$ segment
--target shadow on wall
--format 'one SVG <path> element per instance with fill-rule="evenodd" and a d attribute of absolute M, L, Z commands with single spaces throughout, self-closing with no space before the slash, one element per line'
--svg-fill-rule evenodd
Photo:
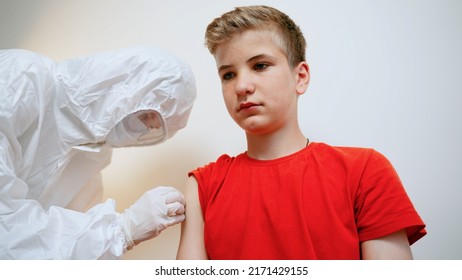
<path fill-rule="evenodd" d="M 132 204 L 145 192 L 153 187 L 164 185 L 176 187 L 184 193 L 184 186 L 187 179 L 187 173 L 193 169 L 208 163 L 207 159 L 199 153 L 205 148 L 200 146 L 201 141 L 191 141 L 192 137 L 181 134 L 164 143 L 150 147 L 139 147 L 115 149 L 113 155 L 111 164 L 103 171 L 104 197 L 114 199 L 117 203 L 116 209 L 121 212 Z M 123 259 L 157 259 L 164 260 L 175 259 L 180 236 L 180 225 L 175 225 L 165 230 L 158 236 L 152 240 L 146 241 L 135 247 L 124 255 Z"/>
<path fill-rule="evenodd" d="M 21 5 L 16 1 L 2 1 L 0 11 L 0 49 L 8 49 L 17 48 L 25 34 L 28 34 L 28 31 L 33 24 L 40 17 L 41 13 L 46 7 L 42 1 L 22 1 L 25 3 Z M 20 12 L 21 16 L 21 20 L 17 19 L 19 11 L 17 11 L 19 5 L 22 9 Z"/>

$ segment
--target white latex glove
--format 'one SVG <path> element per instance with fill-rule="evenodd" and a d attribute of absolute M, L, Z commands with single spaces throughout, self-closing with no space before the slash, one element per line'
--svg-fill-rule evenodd
<path fill-rule="evenodd" d="M 131 206 L 122 213 L 120 217 L 122 228 L 125 234 L 127 245 L 127 250 L 130 250 L 133 246 L 138 244 L 143 241 L 153 238 L 159 235 L 162 231 L 168 227 L 184 221 L 185 202 L 183 194 L 173 187 L 161 186 L 150 190 L 145 193 Z"/>

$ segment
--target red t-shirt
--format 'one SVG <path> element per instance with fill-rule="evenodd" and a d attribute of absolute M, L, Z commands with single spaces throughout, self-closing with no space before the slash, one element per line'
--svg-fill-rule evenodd
<path fill-rule="evenodd" d="M 199 197 L 204 218 L 204 240 L 209 259 L 360 259 L 360 242 L 382 237 L 405 228 L 411 245 L 426 234 L 425 225 L 419 216 L 405 191 L 397 174 L 390 163 L 383 155 L 371 149 L 343 147 L 334 147 L 321 143 L 313 143 L 306 148 L 289 156 L 273 160 L 257 160 L 250 158 L 244 153 L 234 157 L 223 155 L 215 162 L 189 172 L 197 179 L 199 186 Z"/>

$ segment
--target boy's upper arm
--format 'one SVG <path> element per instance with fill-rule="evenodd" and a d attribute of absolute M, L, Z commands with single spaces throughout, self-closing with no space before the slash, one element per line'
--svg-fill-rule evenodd
<path fill-rule="evenodd" d="M 365 241 L 361 243 L 361 249 L 362 259 L 377 260 L 391 260 L 393 259 L 398 260 L 413 259 L 412 253 L 410 247 L 408 240 L 407 235 L 405 230 L 401 230 L 384 237 L 372 240 Z"/>
<path fill-rule="evenodd" d="M 204 238 L 204 223 L 203 216 L 198 194 L 198 183 L 194 176 L 190 176 L 186 183 L 185 195 L 186 205 L 185 211 L 186 219 L 181 225 L 181 234 L 179 246 L 176 259 L 208 259 L 208 257 L 205 249 Z"/>

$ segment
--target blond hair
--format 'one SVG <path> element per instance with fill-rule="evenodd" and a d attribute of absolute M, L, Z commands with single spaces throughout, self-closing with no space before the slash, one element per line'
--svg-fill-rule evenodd
<path fill-rule="evenodd" d="M 241 33 L 247 30 L 253 30 L 262 29 L 275 31 L 275 43 L 286 55 L 290 65 L 295 66 L 299 63 L 305 60 L 306 41 L 300 29 L 289 16 L 274 8 L 261 5 L 253 6 L 237 7 L 233 10 L 224 14 L 220 17 L 213 20 L 207 27 L 205 35 L 205 43 L 211 54 L 215 54 L 216 48 L 219 44 L 223 43 L 229 40 L 233 35 Z"/>

